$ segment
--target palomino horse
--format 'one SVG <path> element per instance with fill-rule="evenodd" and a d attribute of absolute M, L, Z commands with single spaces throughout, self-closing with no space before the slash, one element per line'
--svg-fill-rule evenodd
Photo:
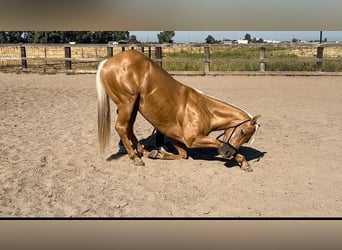
<path fill-rule="evenodd" d="M 150 158 L 165 159 L 180 159 L 187 158 L 186 148 L 217 148 L 220 155 L 226 158 L 234 157 L 243 170 L 252 171 L 245 157 L 237 152 L 240 146 L 251 139 L 258 127 L 257 120 L 259 116 L 253 117 L 244 111 L 230 104 L 204 94 L 179 82 L 169 75 L 166 71 L 143 54 L 130 49 L 100 63 L 96 75 L 96 82 L 98 98 L 98 136 L 101 153 L 109 143 L 110 127 L 110 108 L 109 97 L 117 105 L 118 111 L 115 128 L 127 151 L 129 157 L 133 160 L 135 165 L 145 165 L 141 158 L 145 154 Z M 171 141 L 178 154 L 174 154 L 154 150 L 150 152 L 146 151 L 138 141 L 133 132 L 133 125 L 138 111 L 149 122 L 163 134 L 167 136 Z M 223 134 L 216 139 L 209 136 L 210 132 L 224 130 Z"/>

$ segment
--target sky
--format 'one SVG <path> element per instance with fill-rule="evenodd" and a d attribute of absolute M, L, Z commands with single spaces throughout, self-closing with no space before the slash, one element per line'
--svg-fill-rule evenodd
<path fill-rule="evenodd" d="M 179 43 L 183 43 L 196 42 L 200 43 L 205 41 L 205 38 L 209 35 L 213 36 L 217 40 L 229 39 L 232 40 L 243 39 L 246 33 L 250 34 L 252 38 L 261 38 L 265 40 L 290 41 L 295 38 L 305 41 L 315 40 L 319 40 L 320 36 L 320 31 L 175 31 L 175 37 L 173 38 L 174 42 Z M 130 35 L 136 35 L 138 40 L 142 42 L 158 42 L 157 35 L 161 31 L 130 31 Z M 342 31 L 323 31 L 322 35 L 323 39 L 327 38 L 328 41 L 342 41 Z"/>

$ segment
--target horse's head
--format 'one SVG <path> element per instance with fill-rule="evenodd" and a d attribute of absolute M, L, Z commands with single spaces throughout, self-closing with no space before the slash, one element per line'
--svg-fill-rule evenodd
<path fill-rule="evenodd" d="M 223 146 L 219 149 L 219 153 L 225 158 L 229 158 L 236 155 L 239 148 L 246 142 L 253 143 L 255 136 L 257 130 L 260 125 L 257 123 L 257 119 L 261 116 L 257 115 L 250 119 L 239 121 L 235 124 L 231 126 L 226 129 L 223 135 L 223 141 L 222 139 Z"/>

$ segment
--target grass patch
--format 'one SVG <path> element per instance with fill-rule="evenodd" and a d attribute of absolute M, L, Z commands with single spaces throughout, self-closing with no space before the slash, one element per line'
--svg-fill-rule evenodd
<path fill-rule="evenodd" d="M 342 70 L 342 62 L 325 62 L 324 64 L 323 62 L 322 71 L 325 72 L 341 72 Z"/>

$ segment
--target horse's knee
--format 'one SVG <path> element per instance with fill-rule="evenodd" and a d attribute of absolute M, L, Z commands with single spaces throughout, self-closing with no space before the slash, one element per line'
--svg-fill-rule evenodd
<path fill-rule="evenodd" d="M 185 150 L 184 146 L 186 147 L 188 145 L 184 145 L 179 142 L 174 140 L 172 140 L 173 147 L 177 150 L 178 154 L 178 159 L 187 159 L 188 155 L 186 149 Z"/>
<path fill-rule="evenodd" d="M 188 156 L 187 151 L 183 150 L 178 150 L 178 155 L 180 159 L 187 159 Z"/>

